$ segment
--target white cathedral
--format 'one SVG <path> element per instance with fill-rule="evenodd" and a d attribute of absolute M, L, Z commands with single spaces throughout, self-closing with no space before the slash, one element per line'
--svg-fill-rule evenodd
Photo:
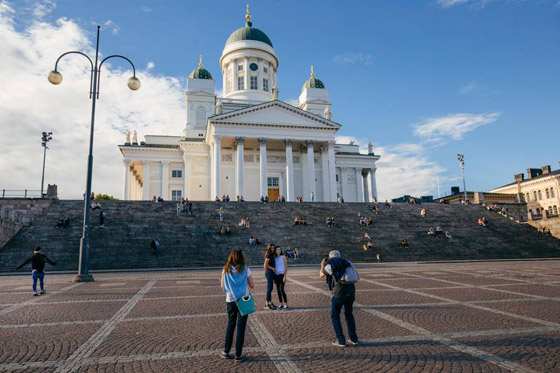
<path fill-rule="evenodd" d="M 298 104 L 279 101 L 276 77 L 279 62 L 269 37 L 262 31 L 252 26 L 250 13 L 248 8 L 246 25 L 232 33 L 227 40 L 220 59 L 223 79 L 223 97 L 217 97 L 212 76 L 203 66 L 201 60 L 198 67 L 188 77 L 185 95 L 187 118 L 183 136 L 145 135 L 145 141 L 138 143 L 136 132 L 131 142 L 128 132 L 125 145 L 119 145 L 124 165 L 123 200 L 149 200 L 159 195 L 165 200 L 178 200 L 183 197 L 193 200 L 213 200 L 227 194 L 234 200 L 238 195 L 249 201 L 258 201 L 263 195 L 274 201 L 283 197 L 289 202 L 301 196 L 304 201 L 335 202 L 341 198 L 348 202 L 367 202 L 377 198 L 375 173 L 378 156 L 373 153 L 373 146 L 369 143 L 368 154 L 359 153 L 359 145 L 335 143 L 335 136 L 341 125 L 333 120 L 328 90 L 311 69 L 311 76 L 303 85 Z"/>

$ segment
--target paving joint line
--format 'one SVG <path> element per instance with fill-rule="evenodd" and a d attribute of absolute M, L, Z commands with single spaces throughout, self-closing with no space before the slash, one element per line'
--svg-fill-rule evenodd
<path fill-rule="evenodd" d="M 74 371 L 80 366 L 75 364 L 78 363 L 82 360 L 91 356 L 96 349 L 103 343 L 117 326 L 119 322 L 123 320 L 132 310 L 138 302 L 149 290 L 156 282 L 155 280 L 151 280 L 141 289 L 124 305 L 103 325 L 65 361 L 63 365 L 58 367 L 57 373 Z"/>
<path fill-rule="evenodd" d="M 462 343 L 446 337 L 432 333 L 428 330 L 379 311 L 373 310 L 365 310 L 367 312 L 417 334 L 422 335 L 431 340 L 437 342 L 457 351 L 464 353 L 485 361 L 499 366 L 503 368 L 517 372 L 535 372 L 532 370 L 524 367 L 517 363 L 501 357 Z M 319 293 L 323 294 L 330 297 L 332 294 L 324 290 L 305 284 L 293 279 L 287 278 L 290 282 L 295 283 L 313 290 L 314 289 Z M 360 303 L 354 303 L 358 306 L 362 306 Z"/>
<path fill-rule="evenodd" d="M 73 284 L 53 292 L 48 292 L 44 295 L 40 297 L 35 297 L 21 303 L 15 304 L 7 308 L 0 310 L 0 316 L 1 316 L 16 310 L 27 306 L 36 304 L 41 298 L 44 299 L 56 294 L 58 294 L 77 287 L 84 283 L 75 283 Z"/>

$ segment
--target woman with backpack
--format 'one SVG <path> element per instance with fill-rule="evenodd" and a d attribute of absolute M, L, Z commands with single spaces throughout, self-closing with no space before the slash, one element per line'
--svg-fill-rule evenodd
<path fill-rule="evenodd" d="M 248 315 L 242 315 L 236 302 L 245 296 L 250 295 L 248 287 L 255 288 L 250 269 L 245 263 L 245 256 L 242 250 L 234 249 L 229 256 L 226 265 L 224 266 L 221 278 L 221 286 L 226 296 L 226 301 L 228 316 L 224 351 L 220 355 L 222 358 L 229 359 L 233 358 L 229 353 L 233 343 L 233 334 L 237 325 L 235 355 L 235 361 L 240 362 L 246 360 L 247 356 L 242 354 L 246 326 Z"/>
<path fill-rule="evenodd" d="M 274 280 L 277 289 L 279 301 L 279 310 L 288 310 L 292 309 L 287 305 L 287 298 L 285 290 L 285 284 L 286 282 L 288 269 L 287 260 L 282 251 L 281 247 L 278 245 L 275 249 L 275 271 Z"/>
<path fill-rule="evenodd" d="M 264 262 L 265 276 L 267 280 L 266 303 L 264 308 L 270 310 L 274 310 L 278 308 L 272 303 L 272 293 L 274 281 L 275 271 L 275 244 L 270 243 L 267 247 L 264 258 Z"/>

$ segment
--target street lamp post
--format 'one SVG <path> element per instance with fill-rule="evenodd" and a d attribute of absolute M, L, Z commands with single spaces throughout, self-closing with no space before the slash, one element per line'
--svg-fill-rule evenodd
<path fill-rule="evenodd" d="M 463 182 L 464 190 L 464 199 L 466 203 L 467 201 L 467 195 L 465 178 L 464 165 L 464 154 L 459 153 L 458 152 L 457 157 L 460 162 L 461 169 Z"/>
<path fill-rule="evenodd" d="M 46 161 L 46 150 L 48 149 L 47 144 L 48 142 L 52 140 L 52 132 L 42 132 L 42 147 L 44 147 L 44 152 L 43 167 L 42 171 L 41 188 L 41 198 L 43 198 L 44 194 L 43 195 L 44 187 L 45 165 Z"/>
<path fill-rule="evenodd" d="M 90 247 L 89 236 L 90 210 L 89 201 L 91 193 L 93 158 L 92 152 L 93 148 L 94 126 L 96 101 L 99 97 L 100 75 L 101 68 L 104 62 L 111 58 L 120 58 L 129 62 L 133 69 L 133 76 L 128 79 L 128 87 L 132 90 L 138 90 L 141 84 L 139 79 L 135 75 L 135 67 L 131 60 L 121 55 L 111 55 L 105 58 L 98 64 L 100 26 L 98 24 L 97 29 L 95 63 L 84 53 L 77 51 L 70 51 L 63 54 L 56 60 L 55 67 L 48 75 L 48 79 L 50 83 L 57 85 L 61 83 L 63 78 L 59 71 L 57 70 L 60 59 L 69 54 L 78 54 L 87 58 L 91 65 L 90 88 L 90 98 L 92 101 L 89 150 L 87 168 L 87 172 L 86 191 L 84 201 L 83 235 L 80 241 L 79 262 L 78 274 L 73 278 L 73 282 L 90 282 L 94 281 L 93 277 L 88 273 L 89 261 L 89 251 Z"/>

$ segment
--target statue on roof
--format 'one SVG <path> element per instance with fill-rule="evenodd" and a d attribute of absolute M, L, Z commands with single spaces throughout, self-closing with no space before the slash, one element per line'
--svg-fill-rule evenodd
<path fill-rule="evenodd" d="M 373 153 L 373 145 L 371 141 L 368 144 L 368 153 L 371 154 Z"/>
<path fill-rule="evenodd" d="M 130 131 L 127 127 L 125 134 L 125 144 L 130 144 Z"/>
<path fill-rule="evenodd" d="M 217 100 L 215 107 L 216 115 L 221 115 L 223 113 L 223 109 L 221 100 Z"/>
<path fill-rule="evenodd" d="M 328 120 L 332 120 L 332 112 L 330 108 L 330 105 L 329 105 L 325 107 L 324 113 L 324 117 Z"/>
<path fill-rule="evenodd" d="M 277 100 L 278 100 L 279 90 L 276 85 L 276 83 L 275 82 L 272 88 L 272 101 Z"/>
<path fill-rule="evenodd" d="M 137 131 L 135 130 L 134 129 L 133 134 L 132 143 L 134 144 L 138 144 Z"/>

